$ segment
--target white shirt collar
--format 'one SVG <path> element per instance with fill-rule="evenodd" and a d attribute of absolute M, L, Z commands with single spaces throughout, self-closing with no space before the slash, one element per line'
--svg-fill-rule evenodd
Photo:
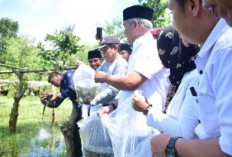
<path fill-rule="evenodd" d="M 203 57 L 207 55 L 207 54 L 211 52 L 209 51 L 210 49 L 216 42 L 224 33 L 229 27 L 224 19 L 220 19 L 210 34 L 206 41 L 203 45 L 199 53 L 198 52 L 198 57 Z"/>

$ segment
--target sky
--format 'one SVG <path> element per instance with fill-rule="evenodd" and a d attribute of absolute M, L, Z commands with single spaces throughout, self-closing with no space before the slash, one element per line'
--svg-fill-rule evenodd
<path fill-rule="evenodd" d="M 0 0 L 0 18 L 7 17 L 14 21 L 18 21 L 19 25 L 19 34 L 28 35 L 34 38 L 38 41 L 44 41 L 46 34 L 53 34 L 57 30 L 63 30 L 66 26 L 71 25 L 75 25 L 74 34 L 81 37 L 81 44 L 93 45 L 98 43 L 95 38 L 96 31 L 96 27 L 100 27 L 104 26 L 106 21 L 110 23 L 113 19 L 118 17 L 122 19 L 122 15 L 123 9 L 135 4 L 138 4 L 138 0 Z"/>

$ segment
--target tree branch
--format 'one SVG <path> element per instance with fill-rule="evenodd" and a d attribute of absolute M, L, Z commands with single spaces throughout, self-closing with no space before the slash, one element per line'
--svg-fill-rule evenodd
<path fill-rule="evenodd" d="M 16 67 L 15 67 L 8 65 L 0 63 L 0 66 L 7 67 L 13 69 L 15 69 L 24 70 L 24 69 Z"/>
<path fill-rule="evenodd" d="M 45 72 L 52 71 L 56 71 L 56 69 L 26 69 L 15 67 L 8 65 L 0 63 L 0 66 L 7 67 L 12 69 L 12 71 L 0 71 L 0 74 L 6 74 L 18 72 L 21 73 L 36 73 Z M 76 69 L 76 67 L 65 67 L 64 70 L 71 70 Z"/>

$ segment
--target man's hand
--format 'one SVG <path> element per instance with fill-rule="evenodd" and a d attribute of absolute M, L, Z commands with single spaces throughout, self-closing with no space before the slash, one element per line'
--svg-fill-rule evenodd
<path fill-rule="evenodd" d="M 58 97 L 58 95 L 57 94 L 53 94 L 52 98 L 50 100 L 51 102 L 56 100 Z"/>
<path fill-rule="evenodd" d="M 50 102 L 53 96 L 54 95 L 50 94 L 42 93 L 44 94 L 40 95 L 40 99 L 41 103 L 45 105 L 48 101 Z M 56 97 L 55 99 L 57 99 Z"/>
<path fill-rule="evenodd" d="M 47 94 L 42 93 L 44 94 L 40 95 L 40 99 L 41 103 L 45 105 L 47 100 Z"/>
<path fill-rule="evenodd" d="M 45 100 L 47 99 L 48 95 L 48 94 L 43 93 L 40 97 Z"/>
<path fill-rule="evenodd" d="M 142 95 L 138 93 L 136 94 L 135 94 L 132 101 L 132 105 L 135 110 L 140 112 L 144 112 L 146 110 L 149 105 L 145 97 Z"/>
<path fill-rule="evenodd" d="M 97 113 L 98 116 L 101 117 L 105 114 L 109 114 L 114 110 L 112 106 L 110 104 L 109 106 L 105 106 L 100 109 Z"/>
<path fill-rule="evenodd" d="M 169 134 L 164 133 L 164 134 L 157 135 L 153 137 L 152 138 L 150 142 L 151 142 L 151 149 L 154 157 L 163 157 L 167 156 L 165 154 L 165 149 L 168 144 L 169 141 L 172 136 Z"/>
<path fill-rule="evenodd" d="M 100 71 L 96 73 L 95 78 L 95 82 L 98 83 L 102 83 L 106 82 L 106 79 L 108 76 L 109 75 L 104 72 Z"/>

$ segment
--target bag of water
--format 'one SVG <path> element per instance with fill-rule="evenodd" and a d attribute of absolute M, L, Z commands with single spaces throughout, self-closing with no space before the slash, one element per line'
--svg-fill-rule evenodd
<path fill-rule="evenodd" d="M 94 79 L 95 75 L 95 71 L 90 67 L 86 65 L 82 65 L 76 70 L 73 76 L 73 79 L 75 87 L 77 97 L 77 101 L 80 106 L 85 103 L 87 104 L 100 92 L 101 88 L 99 83 L 95 83 Z"/>
<path fill-rule="evenodd" d="M 80 128 L 81 138 L 83 142 L 82 148 L 84 153 L 85 157 L 114 157 L 112 147 L 111 141 L 109 136 L 107 128 L 103 125 L 102 120 L 103 118 L 99 118 L 96 113 L 86 119 L 83 119 L 77 123 Z"/>

